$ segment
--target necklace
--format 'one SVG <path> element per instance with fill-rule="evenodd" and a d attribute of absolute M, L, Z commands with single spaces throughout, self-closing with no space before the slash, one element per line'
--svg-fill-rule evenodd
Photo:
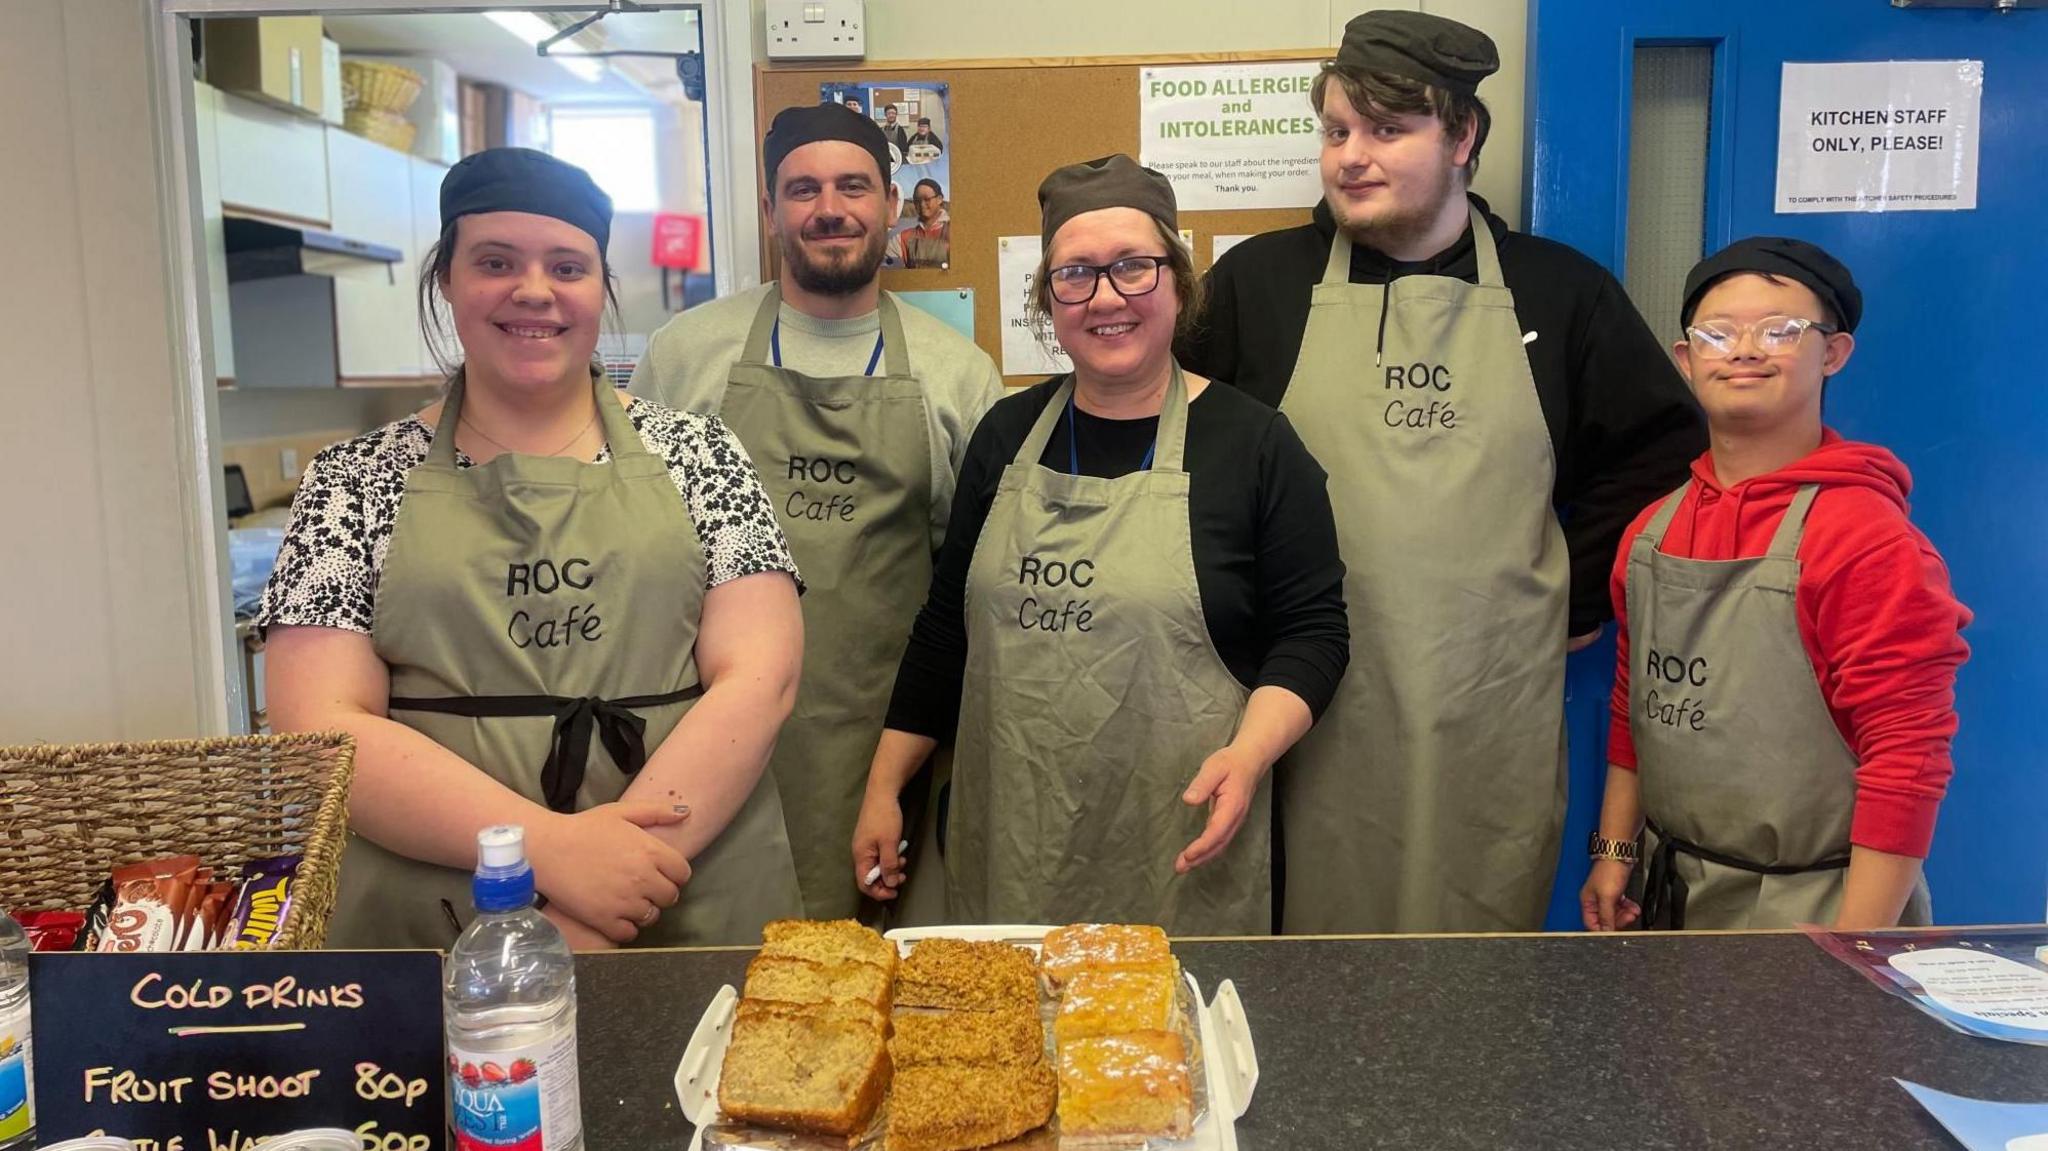
<path fill-rule="evenodd" d="M 517 450 L 495 439 L 469 420 L 465 414 L 458 417 L 460 424 L 504 452 L 518 454 Z M 594 409 L 590 419 L 570 440 L 554 451 L 544 454 L 549 457 L 559 456 L 580 441 L 597 422 L 598 412 Z"/>

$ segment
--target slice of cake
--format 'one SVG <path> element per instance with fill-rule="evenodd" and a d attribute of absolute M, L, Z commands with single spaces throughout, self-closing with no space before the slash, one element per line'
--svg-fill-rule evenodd
<path fill-rule="evenodd" d="M 930 938 L 918 942 L 897 969 L 893 997 L 894 1005 L 972 1011 L 990 1011 L 1008 1007 L 1037 1008 L 1036 958 L 1028 950 L 1000 942 Z"/>
<path fill-rule="evenodd" d="M 985 1012 L 902 1013 L 895 1016 L 888 1050 L 896 1068 L 945 1063 L 1020 1066 L 1043 1062 L 1045 1049 L 1042 1021 L 1036 1011 L 1017 1007 Z"/>
<path fill-rule="evenodd" d="M 1173 962 L 1166 935 L 1159 927 L 1149 925 L 1079 924 L 1056 928 L 1045 936 L 1040 960 L 1047 978 L 1057 991 L 1074 972 L 1084 969 L 1133 969 L 1170 970 Z"/>
<path fill-rule="evenodd" d="M 1055 1040 L 1063 1045 L 1072 1040 L 1132 1032 L 1176 1030 L 1177 1004 L 1175 975 L 1152 969 L 1081 969 L 1067 979 L 1054 1022 Z"/>
<path fill-rule="evenodd" d="M 1185 1047 L 1178 1032 L 1150 1031 L 1075 1040 L 1059 1045 L 1058 1108 L 1062 1145 L 1133 1138 L 1186 1138 L 1192 1131 L 1192 1087 Z"/>
<path fill-rule="evenodd" d="M 878 965 L 893 976 L 899 963 L 895 945 L 868 928 L 851 919 L 834 921 L 778 920 L 764 925 L 762 955 L 778 957 L 807 959 L 816 962 L 863 962 Z"/>
<path fill-rule="evenodd" d="M 862 1003 L 885 1015 L 889 1009 L 891 979 L 887 970 L 877 964 L 847 960 L 824 961 L 765 954 L 756 957 L 748 966 L 743 993 L 745 999 L 776 1001 L 797 1004 L 844 1002 Z"/>
<path fill-rule="evenodd" d="M 1043 1061 L 1025 1065 L 924 1064 L 905 1068 L 896 1076 L 890 1098 L 883 1151 L 965 1151 L 1011 1140 L 1044 1125 L 1055 1111 L 1057 1086 L 1053 1072 Z"/>
<path fill-rule="evenodd" d="M 890 1074 L 885 1045 L 887 1022 L 864 1003 L 829 1003 L 805 1006 L 741 1000 L 722 1065 L 718 1093 L 720 1110 L 728 1120 L 851 1139 L 866 1132 L 887 1088 Z"/>

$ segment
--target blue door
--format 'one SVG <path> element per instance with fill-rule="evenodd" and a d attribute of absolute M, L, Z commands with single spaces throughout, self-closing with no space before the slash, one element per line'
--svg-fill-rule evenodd
<path fill-rule="evenodd" d="M 1702 250 L 1751 234 L 1795 235 L 1821 244 L 1849 264 L 1867 296 L 1855 357 L 1829 389 L 1827 420 L 1846 436 L 1887 445 L 1914 473 L 1913 516 L 1948 560 L 1957 594 L 1977 615 L 1966 634 L 1974 653 L 1960 676 L 1955 771 L 1927 869 L 1938 922 L 1955 924 L 2041 920 L 2048 895 L 2048 678 L 2032 653 L 2048 647 L 2048 313 L 2041 282 L 2048 267 L 2048 221 L 2040 194 L 2048 163 L 2048 11 L 1889 7 L 1880 0 L 1533 0 L 1529 37 L 1531 230 L 1568 243 L 1624 275 L 1633 68 L 1642 47 L 1691 44 L 1713 50 Z M 1975 210 L 1781 215 L 1774 211 L 1781 65 L 1785 63 L 1957 59 L 1983 61 L 1979 186 Z M 1574 659 L 1570 727 L 1574 744 L 1571 831 L 1550 925 L 1574 927 L 1585 862 L 1577 849 L 1597 813 L 1611 645 Z M 1660 333 L 1676 318 L 1652 316 Z"/>

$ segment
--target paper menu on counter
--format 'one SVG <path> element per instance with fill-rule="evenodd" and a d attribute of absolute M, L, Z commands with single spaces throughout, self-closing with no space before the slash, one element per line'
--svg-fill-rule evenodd
<path fill-rule="evenodd" d="M 2048 940 L 2048 928 L 2025 926 L 1952 930 L 1907 929 L 1856 933 L 1808 929 L 1817 944 L 1894 996 L 1906 1000 L 1956 1030 L 1975 1036 L 2048 1047 L 2048 967 L 2039 951 Z"/>
<path fill-rule="evenodd" d="M 2048 1103 L 2001 1103 L 1956 1096 L 1901 1079 L 1894 1080 L 1928 1111 L 1968 1151 L 2048 1151 Z"/>

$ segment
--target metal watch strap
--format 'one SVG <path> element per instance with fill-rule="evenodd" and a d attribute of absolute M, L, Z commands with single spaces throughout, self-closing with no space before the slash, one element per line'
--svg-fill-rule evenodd
<path fill-rule="evenodd" d="M 1634 865 L 1640 861 L 1641 853 L 1639 844 L 1633 840 L 1612 840 L 1604 838 L 1597 829 L 1589 834 L 1588 847 L 1589 857 L 1594 860 L 1612 860 Z"/>

